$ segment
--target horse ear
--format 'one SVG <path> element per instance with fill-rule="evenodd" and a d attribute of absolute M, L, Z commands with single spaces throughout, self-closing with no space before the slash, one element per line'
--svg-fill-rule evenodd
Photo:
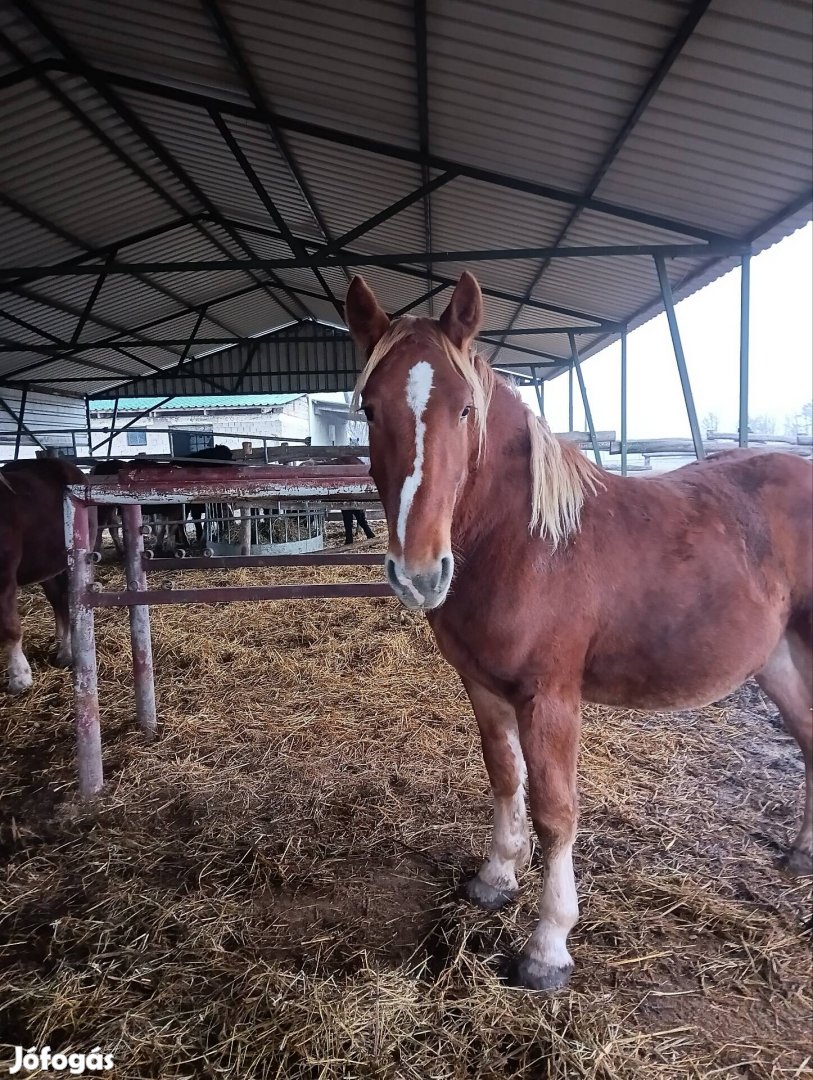
<path fill-rule="evenodd" d="M 483 305 L 481 289 L 475 277 L 469 271 L 464 271 L 457 284 L 447 307 L 440 317 L 439 324 L 444 333 L 458 349 L 465 351 L 479 331 L 483 316 Z"/>
<path fill-rule="evenodd" d="M 378 303 L 375 295 L 361 276 L 355 274 L 348 289 L 345 302 L 345 320 L 356 345 L 368 356 L 390 326 L 390 319 Z"/>

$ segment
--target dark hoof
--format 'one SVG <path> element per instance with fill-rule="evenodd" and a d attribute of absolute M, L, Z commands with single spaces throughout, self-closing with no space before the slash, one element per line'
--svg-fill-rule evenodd
<path fill-rule="evenodd" d="M 72 659 L 62 657 L 58 654 L 55 654 L 52 658 L 52 665 L 58 668 L 68 669 L 72 667 Z"/>
<path fill-rule="evenodd" d="M 464 887 L 464 895 L 468 900 L 481 908 L 491 911 L 498 910 L 514 900 L 517 895 L 517 890 L 505 889 L 498 889 L 482 881 L 479 877 L 475 875 Z"/>
<path fill-rule="evenodd" d="M 813 876 L 813 854 L 797 849 L 791 849 L 783 864 L 783 869 L 792 876 L 797 877 L 802 877 Z"/>
<path fill-rule="evenodd" d="M 537 991 L 552 992 L 566 988 L 573 970 L 573 965 L 558 967 L 543 964 L 523 954 L 515 961 L 509 973 L 509 981 L 511 985 Z"/>

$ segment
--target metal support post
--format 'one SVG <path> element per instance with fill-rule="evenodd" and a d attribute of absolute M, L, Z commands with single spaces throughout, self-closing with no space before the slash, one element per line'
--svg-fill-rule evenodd
<path fill-rule="evenodd" d="M 86 394 L 85 399 L 85 412 L 87 436 L 88 454 L 90 457 L 92 444 L 91 437 L 91 426 L 89 397 Z M 74 441 L 74 456 L 77 457 L 77 450 L 75 440 Z"/>
<path fill-rule="evenodd" d="M 532 372 L 533 382 L 537 400 L 540 415 L 543 419 L 545 415 L 544 402 L 544 382 L 540 379 L 537 367 L 533 367 Z"/>
<path fill-rule="evenodd" d="M 129 607 L 130 629 L 136 714 L 137 721 L 142 730 L 150 736 L 154 735 L 157 727 L 149 606 L 137 604 Z M 146 573 L 143 566 L 143 553 L 142 512 L 139 503 L 121 506 L 125 554 L 125 568 L 128 593 L 146 591 L 147 587 Z"/>
<path fill-rule="evenodd" d="M 574 397 L 573 374 L 573 365 L 571 361 L 571 365 L 568 370 L 568 431 L 571 432 L 574 430 Z"/>
<path fill-rule="evenodd" d="M 116 422 L 119 405 L 119 396 L 117 394 L 114 400 L 114 404 L 110 430 L 111 432 L 111 437 L 107 445 L 106 458 L 109 460 L 112 454 L 113 442 L 116 432 Z M 91 453 L 91 449 L 89 446 L 89 456 Z"/>
<path fill-rule="evenodd" d="M 24 417 L 28 390 L 27 386 L 22 388 L 19 410 L 19 417 L 15 441 L 14 458 L 16 461 L 19 456 L 21 441 L 24 430 Z"/>
<path fill-rule="evenodd" d="M 621 395 L 620 408 L 620 438 L 621 460 L 621 474 L 625 476 L 628 472 L 627 457 L 627 445 L 628 441 L 627 430 L 627 330 L 623 329 L 621 336 L 621 351 L 620 384 Z"/>
<path fill-rule="evenodd" d="M 691 385 L 676 316 L 672 291 L 663 257 L 657 254 L 654 259 L 659 281 L 661 293 L 668 322 L 692 437 L 697 460 L 704 459 L 705 453 L 692 392 Z"/>
<path fill-rule="evenodd" d="M 749 395 L 749 367 L 750 321 L 750 253 L 741 257 L 741 294 L 740 327 L 739 384 L 739 447 L 748 447 Z"/>
<path fill-rule="evenodd" d="M 93 547 L 90 524 L 90 507 L 66 493 L 65 502 L 65 531 L 68 561 L 70 625 L 73 662 L 73 679 L 79 792 L 82 797 L 88 798 L 99 792 L 103 785 L 103 769 L 98 698 L 96 654 L 93 609 L 90 605 L 90 593 L 94 575 Z"/>
<path fill-rule="evenodd" d="M 602 461 L 586 388 L 580 364 L 580 359 L 574 334 L 568 334 L 572 358 L 572 365 L 575 369 L 579 385 L 586 421 L 596 463 L 600 467 L 602 467 Z"/>

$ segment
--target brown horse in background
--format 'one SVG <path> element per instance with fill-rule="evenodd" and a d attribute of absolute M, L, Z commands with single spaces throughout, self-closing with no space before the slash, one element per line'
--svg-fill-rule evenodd
<path fill-rule="evenodd" d="M 22 634 L 17 601 L 18 586 L 40 583 L 54 611 L 57 649 L 54 661 L 61 666 L 70 666 L 72 660 L 68 600 L 68 580 L 63 505 L 66 485 L 84 483 L 84 474 L 72 464 L 60 459 L 44 458 L 7 463 L 0 473 L 0 548 L 0 652 L 8 654 L 8 691 L 17 695 L 32 686 L 32 672 L 22 648 Z"/>
<path fill-rule="evenodd" d="M 346 299 L 347 324 L 367 359 L 356 389 L 369 423 L 371 471 L 385 510 L 389 533 L 386 576 L 405 606 L 426 611 L 441 651 L 459 672 L 474 709 L 494 798 L 494 830 L 489 857 L 468 887 L 469 898 L 486 908 L 498 908 L 517 893 L 516 870 L 529 859 L 529 842 L 523 785 L 526 768 L 530 808 L 545 867 L 540 920 L 517 965 L 517 980 L 528 988 L 551 989 L 567 984 L 572 967 L 566 939 L 579 914 L 571 854 L 577 825 L 577 767 L 581 700 L 640 709 L 676 710 L 707 705 L 733 691 L 752 674 L 775 704 L 803 752 L 806 774 L 805 814 L 787 864 L 793 872 L 812 873 L 813 861 L 813 467 L 790 454 L 730 451 L 659 477 L 618 477 L 592 466 L 576 447 L 558 439 L 471 348 L 482 320 L 482 298 L 476 279 L 464 273 L 439 321 L 404 316 L 392 324 L 361 277 L 354 278 Z"/>

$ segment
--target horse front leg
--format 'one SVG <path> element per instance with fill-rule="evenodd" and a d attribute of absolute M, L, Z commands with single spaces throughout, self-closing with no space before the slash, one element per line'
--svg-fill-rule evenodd
<path fill-rule="evenodd" d="M 7 684 L 9 693 L 18 694 L 28 690 L 32 685 L 33 680 L 31 670 L 22 648 L 22 630 L 18 612 L 16 572 L 14 577 L 5 577 L 0 583 L 0 655 L 7 654 Z"/>
<path fill-rule="evenodd" d="M 480 732 L 484 760 L 492 789 L 494 820 L 491 844 L 488 856 L 475 877 L 466 884 L 465 891 L 469 900 L 486 909 L 496 910 L 513 899 L 518 889 L 516 873 L 527 865 L 530 854 L 529 830 L 524 793 L 525 766 L 519 739 L 516 713 L 513 706 L 504 699 L 493 694 L 475 681 L 463 679 L 463 683 L 473 707 Z"/>
<path fill-rule="evenodd" d="M 572 859 L 572 850 L 576 832 L 578 795 L 576 774 L 580 728 L 579 695 L 571 692 L 567 698 L 539 694 L 517 709 L 520 740 L 528 771 L 531 816 L 541 849 L 544 877 L 538 923 L 516 964 L 516 980 L 520 985 L 539 990 L 553 990 L 567 986 L 574 962 L 567 949 L 567 937 L 578 918 L 579 911 Z"/>

